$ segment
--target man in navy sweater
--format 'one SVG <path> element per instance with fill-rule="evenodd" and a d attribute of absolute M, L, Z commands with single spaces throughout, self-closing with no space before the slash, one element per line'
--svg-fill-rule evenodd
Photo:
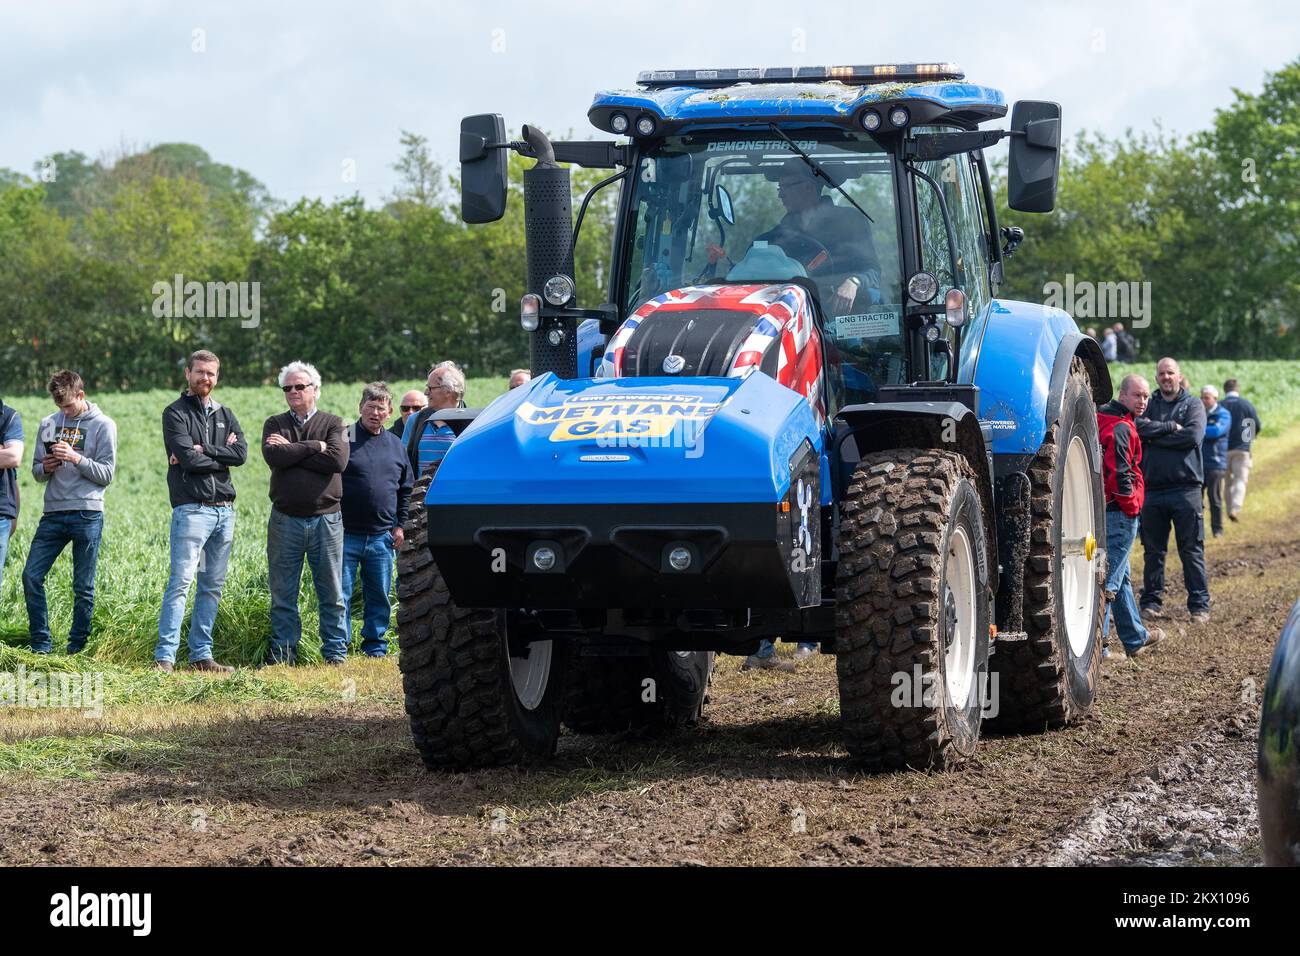
<path fill-rule="evenodd" d="M 384 381 L 366 385 L 361 398 L 359 420 L 350 427 L 348 465 L 342 476 L 343 492 L 341 505 L 344 529 L 342 585 L 346 622 L 350 622 L 351 599 L 359 567 L 364 601 L 361 653 L 375 658 L 387 655 L 386 635 L 391 613 L 390 593 L 395 550 L 403 544 L 403 529 L 414 479 L 402 440 L 384 427 L 392 412 L 392 397 Z"/>
<path fill-rule="evenodd" d="M 1261 431 L 1262 425 L 1255 408 L 1252 403 L 1240 395 L 1237 379 L 1228 379 L 1224 384 L 1225 395 L 1221 404 L 1230 411 L 1232 417 L 1227 449 L 1227 511 L 1229 519 L 1236 523 L 1244 502 L 1251 463 L 1251 446 L 1254 439 Z"/>

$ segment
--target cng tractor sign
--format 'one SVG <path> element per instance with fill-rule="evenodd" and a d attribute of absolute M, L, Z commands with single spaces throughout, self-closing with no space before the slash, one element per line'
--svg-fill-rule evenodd
<path fill-rule="evenodd" d="M 670 394 L 616 394 L 572 396 L 556 406 L 540 407 L 525 401 L 516 411 L 517 418 L 531 426 L 550 429 L 549 439 L 553 442 L 593 440 L 603 443 L 650 444 L 661 442 L 678 430 L 695 435 L 724 403 L 710 400 L 707 395 L 682 392 Z"/>

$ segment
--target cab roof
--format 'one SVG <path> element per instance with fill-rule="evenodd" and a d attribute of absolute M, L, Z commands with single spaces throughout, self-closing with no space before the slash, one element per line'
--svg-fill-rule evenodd
<path fill-rule="evenodd" d="M 954 63 L 862 65 L 858 66 L 647 71 L 638 75 L 638 89 L 597 92 L 588 114 L 592 124 L 603 131 L 648 138 L 690 127 L 730 127 L 768 124 L 858 126 L 869 111 L 885 116 L 897 106 L 906 107 L 910 123 L 950 122 L 967 128 L 1005 115 L 1008 109 L 1001 91 L 967 82 Z M 892 129 L 886 122 L 882 131 Z"/>

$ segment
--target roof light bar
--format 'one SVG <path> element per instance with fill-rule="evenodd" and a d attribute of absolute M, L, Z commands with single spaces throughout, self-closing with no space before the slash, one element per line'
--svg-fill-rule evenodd
<path fill-rule="evenodd" d="M 698 87 L 724 86 L 742 82 L 815 82 L 834 80 L 852 84 L 866 84 L 891 81 L 962 80 L 966 75 L 956 64 L 949 62 L 930 62 L 829 66 L 666 70 L 644 71 L 638 74 L 637 85 L 646 88 L 662 88 L 679 86 Z"/>

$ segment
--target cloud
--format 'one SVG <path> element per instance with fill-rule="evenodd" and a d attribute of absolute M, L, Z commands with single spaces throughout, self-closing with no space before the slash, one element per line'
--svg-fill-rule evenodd
<path fill-rule="evenodd" d="M 766 0 L 709 7 L 677 0 L 619 5 L 573 0 L 560 6 L 510 0 L 491 4 L 284 2 L 278 4 L 25 2 L 0 8 L 0 32 L 7 40 L 0 81 L 13 94 L 0 117 L 0 165 L 25 171 L 49 152 L 76 149 L 93 156 L 128 145 L 187 140 L 261 178 L 278 198 L 361 194 L 375 202 L 392 188 L 400 129 L 424 133 L 446 169 L 454 168 L 459 117 L 474 112 L 502 112 L 512 130 L 527 122 L 579 136 L 594 135 L 584 115 L 596 89 L 629 86 L 638 70 L 665 67 L 872 62 L 930 57 L 960 61 L 973 81 L 1003 89 L 1008 99 L 1041 98 L 1062 102 L 1067 136 L 1081 129 L 1151 129 L 1157 120 L 1180 133 L 1202 128 L 1231 100 L 1231 87 L 1258 88 L 1264 72 L 1294 58 L 1295 9 L 1281 0 L 1234 7 L 1230 15 L 1208 1 L 1177 5 L 1112 2 L 1085 9 L 1024 1 L 973 14 L 969 3 L 929 3 L 905 19 L 835 2 L 790 4 Z M 343 181 L 343 161 L 355 162 L 356 182 Z M 195 30 L 203 30 L 204 51 L 195 53 Z"/>

